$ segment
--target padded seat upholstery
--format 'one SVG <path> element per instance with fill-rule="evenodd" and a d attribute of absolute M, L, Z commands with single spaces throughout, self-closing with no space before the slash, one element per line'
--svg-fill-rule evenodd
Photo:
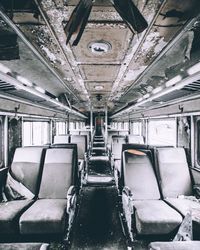
<path fill-rule="evenodd" d="M 34 233 L 41 234 L 47 234 L 52 232 L 57 234 L 61 234 L 64 231 L 66 215 L 65 208 L 66 210 L 67 200 L 65 199 L 38 199 L 28 210 L 28 211 L 23 214 L 20 220 L 20 232 L 23 234 L 30 234 Z"/>
<path fill-rule="evenodd" d="M 196 202 L 194 198 L 194 200 L 186 198 L 180 198 L 182 197 L 178 198 L 168 198 L 164 200 L 178 211 L 184 216 L 189 212 L 193 213 L 192 214 L 192 220 L 197 222 L 200 223 L 200 204 L 196 199 Z"/>
<path fill-rule="evenodd" d="M 78 155 L 78 159 L 82 159 L 83 160 L 85 156 L 85 154 L 87 150 L 87 136 L 85 135 L 71 135 L 71 143 L 76 144 L 77 144 Z"/>
<path fill-rule="evenodd" d="M 182 221 L 181 215 L 164 202 L 161 198 L 156 177 L 155 174 L 152 163 L 152 155 L 151 151 L 143 148 L 138 151 L 138 147 L 136 144 L 137 150 L 134 151 L 128 150 L 123 151 L 123 157 L 122 162 L 123 170 L 123 186 L 128 187 L 133 195 L 131 197 L 132 201 L 132 205 L 135 211 L 135 217 L 137 233 L 143 235 L 163 234 L 167 234 L 172 232 L 179 226 Z M 131 148 L 131 146 L 125 146 L 123 147 Z"/>
<path fill-rule="evenodd" d="M 184 216 L 189 212 L 192 212 L 192 217 L 194 221 L 200 223 L 200 216 L 197 214 L 200 214 L 200 204 L 195 199 L 195 197 L 192 197 L 192 184 L 188 166 L 185 152 L 183 148 L 157 148 L 158 165 L 159 175 L 161 186 L 161 190 L 166 202 L 168 203 L 177 210 Z"/>
<path fill-rule="evenodd" d="M 62 144 L 69 143 L 69 135 L 56 135 L 58 136 L 54 136 L 54 144 Z"/>
<path fill-rule="evenodd" d="M 19 224 L 18 222 L 21 215 L 33 202 L 32 200 L 13 200 L 15 201 L 11 201 L 0 203 L 0 232 L 1 234 L 8 233 L 15 233 L 19 231 Z"/>
<path fill-rule="evenodd" d="M 199 250 L 200 248 L 200 241 L 176 241 L 172 242 L 154 242 L 150 243 L 148 249 L 151 250 Z"/>
<path fill-rule="evenodd" d="M 180 214 L 179 214 L 162 200 L 143 200 L 141 201 L 133 201 L 133 206 L 135 207 L 136 211 L 135 216 L 137 232 L 142 235 L 157 234 L 167 234 L 171 232 L 173 232 L 182 221 L 182 218 Z"/>
<path fill-rule="evenodd" d="M 43 157 L 44 149 L 40 147 L 25 147 L 23 148 L 17 148 L 15 152 L 12 164 L 10 170 L 12 177 L 20 183 L 21 183 L 29 190 L 34 194 L 37 195 L 42 168 Z M 0 233 L 6 233 L 6 234 L 18 232 L 18 221 L 20 216 L 33 202 L 33 200 L 27 199 L 25 200 L 14 200 L 0 203 Z"/>
<path fill-rule="evenodd" d="M 181 195 L 189 196 L 192 195 L 192 184 L 187 161 L 185 152 L 183 148 L 158 148 L 157 150 L 158 168 L 161 189 L 164 197 L 165 198 L 169 197 L 170 198 L 175 198 Z"/>
<path fill-rule="evenodd" d="M 0 246 L 0 250 L 45 250 L 49 249 L 49 244 L 43 243 L 1 243 Z"/>
<path fill-rule="evenodd" d="M 23 234 L 36 234 L 40 233 L 42 234 L 63 233 L 66 221 L 66 217 L 67 191 L 71 185 L 75 185 L 76 180 L 75 176 L 77 172 L 77 147 L 73 144 L 69 144 L 67 148 L 55 148 L 47 149 L 46 154 L 40 188 L 38 197 L 40 198 L 21 216 L 20 221 L 20 232 Z"/>
<path fill-rule="evenodd" d="M 112 151 L 113 157 L 116 161 L 116 159 L 121 159 L 122 145 L 125 144 L 126 144 L 126 137 L 124 136 L 114 136 L 116 135 L 112 136 Z"/>

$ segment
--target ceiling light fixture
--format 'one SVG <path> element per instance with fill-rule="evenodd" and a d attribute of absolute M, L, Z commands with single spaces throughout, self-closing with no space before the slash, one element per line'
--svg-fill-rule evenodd
<path fill-rule="evenodd" d="M 172 86 L 173 85 L 182 80 L 182 79 L 181 75 L 178 75 L 176 76 L 165 83 L 165 86 L 168 87 Z"/>
<path fill-rule="evenodd" d="M 163 89 L 162 86 L 158 86 L 160 87 L 157 87 L 151 91 L 153 92 L 151 93 L 155 94 L 159 92 Z"/>
<path fill-rule="evenodd" d="M 41 93 L 45 94 L 45 90 L 42 88 L 38 86 L 35 86 L 35 89 Z"/>
<path fill-rule="evenodd" d="M 95 88 L 95 90 L 99 91 L 104 89 L 105 88 L 101 85 L 97 85 L 93 88 Z"/>
<path fill-rule="evenodd" d="M 6 74 L 9 73 L 11 73 L 11 70 L 7 67 L 4 65 L 0 63 L 0 71 Z"/>
<path fill-rule="evenodd" d="M 26 85 L 32 87 L 33 85 L 34 84 L 27 79 L 26 78 L 19 75 L 17 75 L 16 78 L 17 80 Z"/>
<path fill-rule="evenodd" d="M 200 62 L 196 64 L 188 69 L 187 72 L 189 75 L 192 75 L 200 71 Z"/>
<path fill-rule="evenodd" d="M 50 102 L 60 107 L 73 114 L 83 118 L 86 118 L 86 116 L 77 111 L 72 109 L 53 98 L 50 97 L 44 93 L 42 93 L 46 91 L 43 89 L 37 86 L 35 88 L 27 86 L 26 86 L 20 82 L 20 81 L 15 78 L 8 75 L 2 72 L 0 72 L 0 79 L 12 85 L 29 93 L 39 97 L 48 102 Z M 39 92 L 38 87 L 40 90 Z"/>
<path fill-rule="evenodd" d="M 101 40 L 102 41 L 93 41 L 89 43 L 88 48 L 92 53 L 98 55 L 102 55 L 108 53 L 112 48 L 111 44 L 109 42 Z"/>

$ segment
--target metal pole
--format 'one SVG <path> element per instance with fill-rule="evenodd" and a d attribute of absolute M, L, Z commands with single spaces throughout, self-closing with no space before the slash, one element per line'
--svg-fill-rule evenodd
<path fill-rule="evenodd" d="M 190 140 L 191 154 L 191 166 L 194 167 L 195 165 L 196 158 L 195 160 L 195 158 L 197 154 L 196 155 L 197 143 L 197 139 L 195 137 L 196 121 L 196 119 L 194 122 L 195 117 L 194 119 L 194 116 L 191 115 L 191 127 L 190 134 L 191 142 Z"/>
<path fill-rule="evenodd" d="M 93 131 L 93 110 L 91 105 L 90 112 L 90 131 L 91 135 L 90 139 L 91 147 L 92 145 Z"/>
<path fill-rule="evenodd" d="M 3 125 L 4 129 L 4 140 L 3 138 L 4 144 L 4 167 L 8 167 L 8 153 L 9 149 L 8 144 L 8 116 L 5 116 L 4 119 L 4 127 Z"/>
<path fill-rule="evenodd" d="M 67 119 L 67 134 L 70 134 L 70 128 L 69 130 L 70 122 L 70 116 L 68 112 Z"/>
<path fill-rule="evenodd" d="M 50 140 L 49 141 L 52 146 L 53 142 L 53 121 L 51 118 L 49 126 L 49 134 Z"/>
<path fill-rule="evenodd" d="M 108 131 L 108 118 L 107 105 L 105 108 L 105 145 L 107 145 Z"/>

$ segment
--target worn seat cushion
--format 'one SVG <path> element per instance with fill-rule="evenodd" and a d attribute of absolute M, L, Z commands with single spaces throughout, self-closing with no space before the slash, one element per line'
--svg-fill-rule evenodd
<path fill-rule="evenodd" d="M 0 250 L 45 250 L 49 249 L 49 244 L 43 243 L 1 243 L 0 246 Z"/>
<path fill-rule="evenodd" d="M 178 241 L 174 242 L 154 242 L 150 243 L 148 249 L 151 250 L 199 250 L 200 248 L 200 241 Z"/>
<path fill-rule="evenodd" d="M 156 200 L 160 199 L 160 193 L 158 188 L 158 184 L 156 179 L 152 164 L 148 155 L 149 151 L 148 151 L 143 155 L 135 155 L 125 151 L 123 152 L 124 180 L 124 184 L 129 187 L 132 193 L 134 201 L 135 200 L 151 200 L 155 199 Z"/>
<path fill-rule="evenodd" d="M 64 232 L 65 223 L 66 219 L 66 214 L 65 210 L 67 204 L 67 200 L 65 199 L 39 199 L 21 216 L 19 224 L 20 224 L 20 230 L 21 234 L 38 234 L 43 233 L 50 234 L 52 233 L 59 234 Z"/>
<path fill-rule="evenodd" d="M 196 200 L 195 202 L 195 196 L 193 200 L 191 196 L 190 199 L 186 197 L 187 198 L 169 198 L 164 200 L 178 211 L 184 216 L 189 212 L 191 212 L 193 221 L 195 221 L 199 223 L 200 225 L 200 203 Z"/>
<path fill-rule="evenodd" d="M 1 234 L 6 233 L 6 234 L 15 233 L 19 231 L 18 228 L 18 222 L 20 215 L 34 202 L 30 200 L 15 200 L 13 201 L 12 201 L 0 203 L 0 232 Z"/>
<path fill-rule="evenodd" d="M 72 184 L 73 174 L 72 163 L 73 165 L 73 149 L 71 148 L 52 148 L 47 150 L 43 170 L 40 188 L 38 197 L 42 199 L 45 198 L 50 199 L 65 199 L 69 188 Z"/>
<path fill-rule="evenodd" d="M 191 179 L 188 166 L 185 152 L 183 148 L 158 148 L 157 151 L 158 167 L 160 180 L 160 184 L 162 192 L 164 198 L 176 198 L 180 195 L 186 195 L 184 196 L 192 195 L 192 186 Z"/>
<path fill-rule="evenodd" d="M 86 135 L 71 135 L 71 143 L 77 144 L 78 154 L 78 159 L 84 159 L 84 156 L 87 149 L 87 139 Z"/>
<path fill-rule="evenodd" d="M 180 214 L 164 202 L 165 201 L 159 200 L 143 200 L 139 201 L 133 201 L 133 205 L 136 210 L 135 212 L 136 226 L 136 227 L 138 234 L 146 235 L 161 234 L 167 234 L 171 232 L 177 228 L 180 224 L 182 222 L 182 218 Z"/>

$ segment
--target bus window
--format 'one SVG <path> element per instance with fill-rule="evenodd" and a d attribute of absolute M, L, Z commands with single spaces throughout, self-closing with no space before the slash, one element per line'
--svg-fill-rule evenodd
<path fill-rule="evenodd" d="M 66 122 L 56 122 L 56 135 L 60 135 L 68 133 L 67 132 Z"/>
<path fill-rule="evenodd" d="M 133 122 L 132 125 L 132 134 L 135 135 L 142 135 L 142 123 L 140 122 Z"/>
<path fill-rule="evenodd" d="M 166 119 L 164 120 L 150 120 L 148 124 L 148 144 L 151 145 L 170 146 L 176 146 L 176 123 L 175 119 Z"/>
<path fill-rule="evenodd" d="M 49 128 L 50 130 L 49 122 L 37 122 L 39 121 L 33 122 L 26 121 L 24 122 L 23 123 L 23 146 L 29 146 L 36 145 L 34 146 L 43 145 L 50 143 Z"/>
<path fill-rule="evenodd" d="M 197 156 L 198 166 L 200 166 L 200 120 L 198 120 L 197 125 Z"/>

